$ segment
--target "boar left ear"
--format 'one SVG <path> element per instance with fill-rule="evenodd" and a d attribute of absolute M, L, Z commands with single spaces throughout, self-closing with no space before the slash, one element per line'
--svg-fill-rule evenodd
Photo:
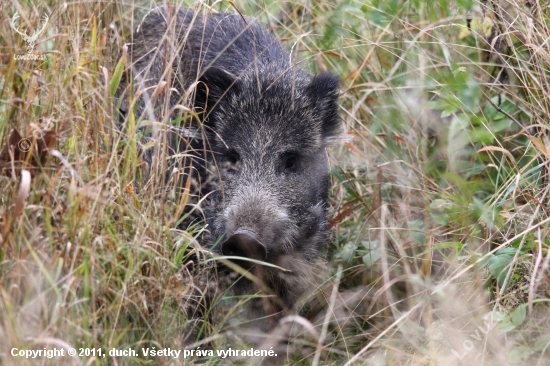
<path fill-rule="evenodd" d="M 341 122 L 338 113 L 339 106 L 338 105 L 340 78 L 331 73 L 321 73 L 313 78 L 308 87 L 309 94 L 312 99 L 315 112 L 321 116 L 322 120 L 322 130 L 323 138 L 326 139 L 337 135 Z"/>
<path fill-rule="evenodd" d="M 199 107 L 203 109 L 207 108 L 209 109 L 214 108 L 221 98 L 225 96 L 230 92 L 237 92 L 239 88 L 239 84 L 237 79 L 229 73 L 219 68 L 211 67 L 203 72 L 198 81 L 195 97 L 195 108 Z"/>

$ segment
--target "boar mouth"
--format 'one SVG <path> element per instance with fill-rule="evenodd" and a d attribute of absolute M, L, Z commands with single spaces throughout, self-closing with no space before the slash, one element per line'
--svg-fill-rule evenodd
<path fill-rule="evenodd" d="M 267 257 L 267 253 L 266 246 L 259 240 L 257 235 L 253 230 L 246 228 L 238 228 L 222 245 L 222 253 L 227 256 L 231 256 L 247 258 L 260 261 L 264 261 Z M 235 263 L 244 268 L 250 268 L 254 263 L 249 261 L 241 260 L 234 260 Z"/>

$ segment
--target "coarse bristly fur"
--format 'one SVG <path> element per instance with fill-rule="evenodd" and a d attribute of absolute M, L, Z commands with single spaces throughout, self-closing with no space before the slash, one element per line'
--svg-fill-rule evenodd
<path fill-rule="evenodd" d="M 295 308 L 297 300 L 312 287 L 330 237 L 327 221 L 329 178 L 329 168 L 326 147 L 338 134 L 340 123 L 338 112 L 339 78 L 327 73 L 313 76 L 292 61 L 290 55 L 275 37 L 252 19 L 229 13 L 211 13 L 204 17 L 186 9 L 164 6 L 150 11 L 141 22 L 128 46 L 129 69 L 116 94 L 119 111 L 124 118 L 133 107 L 136 116 L 144 120 L 160 121 L 160 114 L 173 121 L 182 116 L 183 105 L 194 110 L 196 118 L 184 118 L 174 127 L 175 135 L 168 143 L 173 155 L 174 167 L 167 163 L 167 169 L 180 168 L 193 177 L 194 203 L 201 202 L 201 212 L 208 225 L 201 244 L 215 253 L 221 254 L 219 243 L 242 227 L 257 233 L 259 241 L 265 244 L 267 255 L 265 261 L 286 269 L 255 265 L 249 271 L 260 280 L 255 282 L 242 278 L 231 286 L 237 294 L 253 294 L 259 292 L 273 296 L 249 300 L 249 318 L 264 318 L 257 326 L 265 331 L 271 328 L 280 317 Z M 200 215 L 191 215 L 182 224 L 183 228 Z M 156 141 L 156 133 L 145 133 L 146 138 Z M 145 156 L 150 163 L 155 152 L 150 150 Z M 185 159 L 175 154 L 185 150 Z M 225 267 L 219 271 L 231 272 Z"/>

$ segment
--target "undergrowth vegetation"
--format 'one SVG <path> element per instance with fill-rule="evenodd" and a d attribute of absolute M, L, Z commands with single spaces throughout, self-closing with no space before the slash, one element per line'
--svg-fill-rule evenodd
<path fill-rule="evenodd" d="M 287 364 L 382 365 L 547 365 L 550 359 L 550 325 L 548 319 L 550 240 L 547 236 L 550 217 L 548 183 L 550 92 L 550 4 L 541 0 L 405 0 L 343 0 L 320 2 L 267 0 L 263 1 L 179 2 L 202 13 L 226 10 L 256 17 L 276 33 L 292 53 L 316 72 L 329 70 L 342 77 L 341 115 L 348 140 L 330 148 L 334 239 L 326 256 L 330 267 L 325 280 L 294 320 Z M 198 321 L 186 311 L 193 301 L 187 256 L 201 251 L 197 238 L 203 227 L 176 228 L 188 199 L 185 188 L 165 181 L 162 171 L 145 183 L 135 126 L 129 125 L 121 136 L 114 127 L 113 98 L 125 61 L 117 62 L 125 41 L 145 13 L 160 2 L 72 2 L 7 0 L 0 7 L 0 148 L 0 304 L 0 364 L 226 364 L 215 350 L 246 349 L 232 320 L 247 299 L 220 293 L 214 321 L 199 324 L 199 332 L 189 332 Z M 12 350 L 55 348 L 135 349 L 138 356 L 101 357 L 93 354 L 49 359 L 27 359 L 10 355 Z M 176 358 L 143 356 L 141 348 L 211 350 L 215 352 Z M 29 46 L 15 27 L 30 36 L 43 25 L 45 14 L 48 18 L 30 53 L 40 56 L 35 60 L 23 60 Z M 30 177 L 11 163 L 10 154 L 23 154 Z M 252 358 L 234 358 L 235 364 L 259 363 Z"/>

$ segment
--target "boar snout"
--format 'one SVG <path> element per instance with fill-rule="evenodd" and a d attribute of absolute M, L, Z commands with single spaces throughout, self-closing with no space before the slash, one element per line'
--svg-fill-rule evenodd
<path fill-rule="evenodd" d="M 261 261 L 265 260 L 267 257 L 267 253 L 266 246 L 259 241 L 255 232 L 246 228 L 240 228 L 222 244 L 222 253 L 227 256 L 234 256 L 248 258 Z M 238 261 L 238 264 L 244 267 L 249 267 L 254 263 L 246 261 Z"/>

